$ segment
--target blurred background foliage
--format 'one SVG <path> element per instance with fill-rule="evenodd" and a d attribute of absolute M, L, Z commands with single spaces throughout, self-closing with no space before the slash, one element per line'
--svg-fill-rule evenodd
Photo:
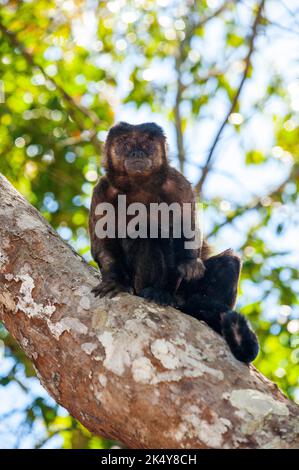
<path fill-rule="evenodd" d="M 117 119 L 139 122 L 154 119 L 167 130 L 171 162 L 190 178 L 205 204 L 205 231 L 217 250 L 232 246 L 241 253 L 244 261 L 238 306 L 251 322 L 260 339 L 261 351 L 255 363 L 256 367 L 278 384 L 289 397 L 299 403 L 298 226 L 299 144 L 299 102 L 298 59 L 299 11 L 296 1 L 155 0 L 112 1 L 88 0 L 0 0 L 0 170 L 78 252 L 91 262 L 86 226 L 92 186 L 98 178 L 103 145 L 108 127 Z M 6 347 L 0 363 L 0 448 L 16 447 L 110 448 L 114 443 L 92 435 L 55 403 L 40 386 L 31 363 L 0 324 L 0 336 Z"/>

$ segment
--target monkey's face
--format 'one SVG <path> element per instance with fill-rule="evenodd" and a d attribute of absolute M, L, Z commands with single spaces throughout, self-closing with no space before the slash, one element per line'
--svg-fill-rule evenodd
<path fill-rule="evenodd" d="M 106 146 L 106 150 L 108 161 L 116 172 L 125 173 L 131 176 L 147 176 L 156 171 L 164 164 L 166 159 L 165 148 L 165 138 L 161 129 L 156 125 L 151 123 L 138 125 L 134 126 L 126 123 L 120 123 L 111 129 L 108 136 Z"/>
<path fill-rule="evenodd" d="M 153 168 L 159 166 L 161 162 L 161 155 L 159 142 L 156 139 L 145 133 L 133 131 L 122 135 L 116 138 L 112 147 L 112 156 L 114 165 L 122 166 L 128 174 L 147 174 L 151 172 Z"/>

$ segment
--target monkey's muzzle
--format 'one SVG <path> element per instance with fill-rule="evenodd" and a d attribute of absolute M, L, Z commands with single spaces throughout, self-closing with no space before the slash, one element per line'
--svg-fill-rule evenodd
<path fill-rule="evenodd" d="M 146 173 L 151 170 L 152 166 L 152 160 L 146 153 L 141 150 L 133 150 L 126 158 L 124 164 L 125 168 L 128 173 L 135 174 L 141 174 Z"/>

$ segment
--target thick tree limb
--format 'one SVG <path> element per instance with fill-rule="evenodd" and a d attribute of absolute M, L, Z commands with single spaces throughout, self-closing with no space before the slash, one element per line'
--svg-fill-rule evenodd
<path fill-rule="evenodd" d="M 133 296 L 124 295 L 112 300 L 97 300 L 89 292 L 97 282 L 96 272 L 65 244 L 36 210 L 27 203 L 12 187 L 4 177 L 0 177 L 0 318 L 33 362 L 42 383 L 56 401 L 65 407 L 91 431 L 120 440 L 132 447 L 159 448 L 219 448 L 293 448 L 299 445 L 298 407 L 287 399 L 275 386 L 254 369 L 235 360 L 222 339 L 204 324 L 184 315 L 175 309 L 158 307 Z"/>

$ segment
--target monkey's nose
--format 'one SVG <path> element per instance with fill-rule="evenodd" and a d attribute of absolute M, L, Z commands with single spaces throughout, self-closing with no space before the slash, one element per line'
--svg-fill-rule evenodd
<path fill-rule="evenodd" d="M 129 156 L 134 159 L 141 159 L 146 157 L 146 153 L 142 150 L 138 149 L 135 149 L 131 151 Z"/>

